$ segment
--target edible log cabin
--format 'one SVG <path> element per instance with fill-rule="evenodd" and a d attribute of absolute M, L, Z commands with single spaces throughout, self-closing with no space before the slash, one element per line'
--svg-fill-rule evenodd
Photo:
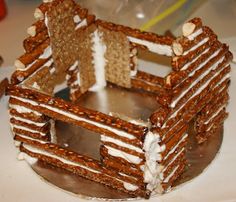
<path fill-rule="evenodd" d="M 16 144 L 20 151 L 20 157 L 26 160 L 36 159 L 61 168 L 98 183 L 128 194 L 133 197 L 149 198 L 152 193 L 163 193 L 167 191 L 186 169 L 186 146 L 189 137 L 188 132 L 190 125 L 193 121 L 196 140 L 200 143 L 211 140 L 210 136 L 222 126 L 227 116 L 226 107 L 229 100 L 228 88 L 230 83 L 230 62 L 232 56 L 227 45 L 221 43 L 214 32 L 208 27 L 203 25 L 201 18 L 195 18 L 185 23 L 182 28 L 182 36 L 175 39 L 169 36 L 163 36 L 104 21 L 97 18 L 72 0 L 46 0 L 36 9 L 34 14 L 36 22 L 26 30 L 30 36 L 23 41 L 25 53 L 15 61 L 16 71 L 12 74 L 10 84 L 7 89 L 7 93 L 10 97 L 9 102 L 10 123 Z M 135 93 L 135 101 L 145 98 L 152 99 L 153 106 L 143 104 L 143 111 L 150 109 L 147 117 L 133 117 L 131 112 L 120 114 L 115 111 L 102 111 L 80 104 L 80 100 L 92 93 L 97 93 L 108 89 L 115 92 Z M 58 121 L 94 132 L 100 139 L 99 152 L 100 158 L 96 159 L 63 145 L 58 141 L 56 125 Z M 163 77 L 148 73 L 143 67 L 140 71 L 139 57 L 141 52 L 148 52 L 159 56 L 166 57 L 169 61 L 169 73 Z M 70 101 L 57 96 L 57 87 L 65 81 Z M 106 96 L 100 96 L 100 102 L 115 106 L 117 102 L 110 102 Z M 122 104 L 122 93 L 116 93 L 121 95 L 117 100 L 120 107 L 126 106 L 126 100 Z M 64 133 L 64 137 L 70 134 Z"/>

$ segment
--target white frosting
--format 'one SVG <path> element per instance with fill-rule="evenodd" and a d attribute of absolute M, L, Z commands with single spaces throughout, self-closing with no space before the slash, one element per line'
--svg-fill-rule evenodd
<path fill-rule="evenodd" d="M 162 157 L 161 154 L 165 149 L 165 145 L 161 146 L 159 144 L 160 140 L 160 136 L 157 134 L 149 131 L 146 136 L 144 141 L 144 145 L 143 148 L 145 152 L 145 157 L 146 161 L 144 167 L 144 182 L 147 183 L 148 183 L 147 188 L 147 189 L 152 190 L 155 188 L 160 181 L 160 177 L 159 176 L 161 168 L 161 166 L 156 162 L 159 161 L 160 161 Z"/>
<path fill-rule="evenodd" d="M 144 171 L 145 167 L 145 165 L 140 165 L 140 170 Z"/>
<path fill-rule="evenodd" d="M 76 93 L 75 92 L 79 89 L 77 88 L 72 88 L 71 86 L 70 90 L 70 94 Z"/>
<path fill-rule="evenodd" d="M 161 175 L 161 179 L 165 179 L 163 177 L 163 174 L 170 165 L 185 151 L 185 148 L 182 148 L 174 157 L 165 167 L 162 171 Z"/>
<path fill-rule="evenodd" d="M 138 188 L 138 186 L 125 182 L 123 182 L 124 188 L 127 190 L 132 191 L 136 191 Z"/>
<path fill-rule="evenodd" d="M 201 29 L 199 29 L 190 35 L 186 37 L 190 40 L 193 40 L 199 35 L 203 33 L 202 27 Z"/>
<path fill-rule="evenodd" d="M 52 51 L 50 46 L 49 45 L 39 57 L 39 59 L 45 59 L 49 58 L 52 54 Z M 29 64 L 24 68 L 18 69 L 21 71 L 26 71 L 32 67 L 37 61 L 38 60 L 34 60 L 33 62 Z M 24 78 L 21 80 L 22 81 Z M 44 64 L 43 66 L 45 66 Z"/>
<path fill-rule="evenodd" d="M 120 140 L 110 137 L 103 135 L 101 135 L 101 141 L 106 142 L 110 142 L 120 146 L 123 147 L 133 150 L 140 153 L 143 153 L 143 150 L 138 147 L 128 144 Z"/>
<path fill-rule="evenodd" d="M 22 76 L 17 76 L 18 81 L 22 82 L 24 79 L 24 77 Z M 23 69 L 22 71 L 24 71 Z"/>
<path fill-rule="evenodd" d="M 150 124 L 149 122 L 146 122 L 140 119 L 132 119 L 132 118 L 125 115 L 114 112 L 109 112 L 109 115 L 115 117 L 122 119 L 128 122 L 136 125 L 148 127 Z M 105 96 L 104 94 L 103 98 Z M 105 103 L 105 100 L 104 101 Z"/>
<path fill-rule="evenodd" d="M 183 55 L 186 55 L 190 52 L 195 50 L 205 43 L 210 39 L 208 37 L 201 40 L 201 41 L 190 49 L 184 52 Z"/>
<path fill-rule="evenodd" d="M 25 153 L 21 152 L 20 151 L 17 157 L 18 160 L 20 161 L 25 159 L 24 156 Z"/>
<path fill-rule="evenodd" d="M 77 78 L 76 82 L 73 83 L 73 84 L 81 86 L 79 85 L 81 85 L 80 78 L 80 72 L 77 73 Z"/>
<path fill-rule="evenodd" d="M 128 177 L 134 178 L 134 177 L 123 173 L 119 172 L 120 175 Z"/>
<path fill-rule="evenodd" d="M 67 74 L 66 77 L 67 82 L 71 77 L 71 75 Z"/>
<path fill-rule="evenodd" d="M 206 131 L 207 132 L 211 130 L 214 126 L 214 123 L 211 123 L 208 127 Z"/>
<path fill-rule="evenodd" d="M 74 166 L 80 167 L 94 173 L 100 173 L 100 172 L 96 170 L 85 166 L 78 163 L 73 162 L 57 156 L 49 153 L 49 152 L 44 151 L 28 145 L 24 144 L 22 145 L 28 150 L 34 153 L 44 155 L 48 157 L 50 157 L 58 160 L 65 164 L 71 165 Z"/>
<path fill-rule="evenodd" d="M 131 139 L 135 139 L 135 135 L 134 137 L 133 135 L 123 131 L 116 129 L 113 128 L 109 126 L 104 125 L 100 123 L 83 118 L 79 117 L 76 115 L 69 113 L 66 112 L 62 110 L 49 106 L 42 104 L 39 105 L 46 108 L 48 108 L 50 110 L 54 111 L 58 113 L 60 113 L 71 118 L 75 119 L 79 121 L 83 121 L 94 125 L 108 130 L 120 136 L 121 136 Z"/>
<path fill-rule="evenodd" d="M 172 50 L 171 46 L 158 44 L 156 43 L 145 40 L 140 39 L 128 36 L 128 40 L 134 43 L 140 44 L 146 46 L 149 50 L 150 51 L 158 54 L 163 55 L 171 56 L 172 54 Z"/>
<path fill-rule="evenodd" d="M 82 20 L 81 19 L 79 15 L 76 15 L 73 17 L 74 23 L 78 24 L 76 23 L 78 23 Z"/>
<path fill-rule="evenodd" d="M 71 88 L 75 87 L 74 91 L 75 89 L 75 91 L 79 88 L 76 86 L 80 86 L 80 72 L 77 72 L 77 77 L 75 78 L 78 78 L 74 80 L 70 85 Z M 66 78 L 68 80 L 72 77 L 69 75 L 67 75 Z M 72 88 L 71 90 L 73 90 Z"/>
<path fill-rule="evenodd" d="M 181 69 L 181 70 L 185 70 L 192 64 L 198 60 L 199 58 L 210 50 L 210 48 L 208 48 L 206 49 L 193 60 L 185 64 Z"/>
<path fill-rule="evenodd" d="M 72 66 L 71 64 L 71 68 L 70 66 L 69 71 L 73 71 L 78 67 L 79 61 L 77 59 Z"/>
<path fill-rule="evenodd" d="M 13 125 L 14 128 L 23 130 L 33 133 L 39 133 L 40 135 L 44 136 L 47 134 L 31 129 L 30 129 L 26 127 L 17 125 Z"/>
<path fill-rule="evenodd" d="M 230 74 L 229 73 L 223 77 L 214 89 L 220 85 L 224 82 L 229 78 L 230 78 Z M 224 90 L 222 89 L 221 88 L 219 92 L 222 92 Z"/>
<path fill-rule="evenodd" d="M 138 188 L 139 187 L 133 184 L 131 184 L 129 183 L 116 178 L 116 180 L 121 181 L 119 182 L 123 182 L 123 185 L 126 190 L 132 191 L 136 191 Z M 127 175 L 123 173 L 121 173 L 119 172 L 120 175 L 125 176 L 130 178 L 134 178 L 131 176 Z"/>
<path fill-rule="evenodd" d="M 138 70 L 136 68 L 135 70 L 131 70 L 130 72 L 130 76 L 133 77 L 135 77 L 137 74 Z"/>
<path fill-rule="evenodd" d="M 169 120 L 176 116 L 177 114 L 182 108 L 181 107 L 173 113 L 168 119 L 162 127 L 163 129 L 166 125 L 166 124 L 168 121 Z M 228 74 L 224 76 L 221 80 L 217 86 L 219 85 L 229 78 L 230 78 L 230 74 Z M 197 89 L 199 90 L 193 94 L 186 102 L 186 103 L 192 98 L 198 94 L 200 94 L 202 90 L 201 89 Z M 204 89 L 211 81 L 211 80 L 207 82 L 203 87 Z M 216 76 L 220 73 L 218 71 L 218 74 Z M 213 79 L 216 77 L 211 78 Z"/>
<path fill-rule="evenodd" d="M 42 11 L 41 12 L 40 8 L 36 8 L 34 14 L 35 19 L 38 20 L 43 20 L 44 19 L 44 15 Z"/>
<path fill-rule="evenodd" d="M 16 147 L 19 147 L 21 143 L 22 142 L 16 141 L 14 139 L 14 143 Z"/>
<path fill-rule="evenodd" d="M 73 162 L 49 153 L 49 152 L 44 151 L 25 144 L 23 146 L 28 150 L 34 153 L 44 155 L 58 160 L 65 164 L 66 164 L 79 167 L 87 170 L 94 173 L 100 173 L 100 172 L 96 170 L 85 166 L 78 163 Z M 38 159 L 36 158 L 34 158 L 26 154 L 27 153 L 20 152 L 18 156 L 18 159 L 21 160 L 26 160 L 28 163 L 32 164 L 36 163 Z M 127 190 L 132 191 L 136 191 L 138 188 L 138 186 L 132 184 L 115 178 L 117 180 L 123 183 L 124 188 Z"/>
<path fill-rule="evenodd" d="M 10 124 L 10 127 L 13 132 L 14 125 L 11 123 Z"/>
<path fill-rule="evenodd" d="M 175 111 L 166 121 L 163 125 L 162 127 L 160 126 L 157 127 L 161 127 L 162 129 L 165 128 L 169 120 L 177 115 L 179 109 Z M 181 121 L 179 119 L 176 123 L 172 124 L 168 131 L 163 135 L 162 140 L 165 140 L 167 133 L 173 128 Z M 159 125 L 161 125 L 160 123 Z"/>
<path fill-rule="evenodd" d="M 137 156 L 135 156 L 131 154 L 129 154 L 123 151 L 113 148 L 109 146 L 105 145 L 106 149 L 107 147 L 108 153 L 109 154 L 112 156 L 118 157 L 122 158 L 131 163 L 136 164 L 140 164 L 142 161 L 142 159 Z"/>
<path fill-rule="evenodd" d="M 28 34 L 33 37 L 36 35 L 36 26 L 35 25 L 33 26 L 29 26 L 31 27 L 27 28 L 27 34 Z"/>
<path fill-rule="evenodd" d="M 137 53 L 137 49 L 136 48 L 132 50 L 134 52 L 132 53 L 131 51 L 130 57 L 132 58 L 130 58 L 132 61 L 134 65 L 134 69 L 130 71 L 130 76 L 132 77 L 136 76 L 136 75 L 138 71 L 138 60 Z"/>
<path fill-rule="evenodd" d="M 53 2 L 53 0 L 43 0 L 44 3 L 49 3 Z"/>
<path fill-rule="evenodd" d="M 76 87 L 75 91 L 76 90 L 78 89 L 77 85 L 80 86 L 80 72 L 78 72 L 77 75 L 77 79 L 73 82 L 71 83 L 71 87 Z"/>
<path fill-rule="evenodd" d="M 80 85 L 80 73 L 77 69 L 78 73 L 77 74 L 77 78 L 71 85 L 71 86 L 75 86 Z M 79 61 L 78 60 L 76 61 L 75 62 L 69 69 L 69 71 L 75 71 L 79 64 Z M 66 80 L 69 80 L 71 77 L 71 75 L 67 74 L 66 76 Z M 73 90 L 72 88 L 71 90 Z M 77 88 L 76 89 L 77 91 Z"/>
<path fill-rule="evenodd" d="M 32 86 L 34 88 L 40 90 L 40 86 L 36 83 L 38 82 L 34 82 Z"/>
<path fill-rule="evenodd" d="M 22 68 L 20 69 L 17 68 L 17 70 L 23 71 L 27 71 L 29 69 L 35 64 L 37 60 L 34 60 L 33 62 L 29 64 L 23 69 Z"/>
<path fill-rule="evenodd" d="M 47 28 L 48 34 L 49 38 L 50 37 L 49 26 L 48 25 L 49 21 L 48 20 L 47 13 L 45 13 L 45 17 L 44 22 Z"/>
<path fill-rule="evenodd" d="M 131 184 L 127 182 L 123 181 L 119 179 L 117 180 L 123 182 L 124 188 L 127 190 L 132 191 L 136 191 L 138 188 L 139 187 L 133 184 Z M 125 173 L 121 173 L 119 172 L 120 175 L 127 177 L 132 178 L 136 180 L 136 178 L 132 176 L 124 174 Z"/>
<path fill-rule="evenodd" d="M 105 87 L 106 86 L 105 71 L 106 60 L 104 56 L 106 51 L 106 47 L 102 39 L 102 34 L 97 30 L 93 33 L 92 34 L 92 40 L 93 44 L 92 48 L 93 54 L 93 62 L 95 70 L 95 75 L 96 81 L 95 85 L 90 88 L 89 90 L 92 91 L 96 91 Z"/>
<path fill-rule="evenodd" d="M 50 67 L 51 66 L 53 62 L 53 58 L 52 58 L 46 62 L 43 66 L 44 67 Z"/>
<path fill-rule="evenodd" d="M 50 74 L 53 74 L 56 70 L 54 67 L 49 70 Z"/>
<path fill-rule="evenodd" d="M 174 108 L 180 99 L 187 94 L 188 91 L 200 81 L 208 74 L 213 70 L 216 69 L 219 64 L 223 61 L 225 57 L 223 57 L 219 60 L 206 71 L 193 82 L 192 82 L 190 86 L 186 89 L 172 102 L 170 106 L 173 108 Z M 202 66 L 203 66 L 209 62 L 210 58 L 207 59 L 209 60 L 207 60 L 198 67 L 199 70 Z M 189 75 L 192 76 L 195 72 L 195 71 Z M 207 83 L 212 80 L 211 78 Z M 201 89 L 205 89 L 203 88 L 198 88 Z M 202 85 L 205 86 L 207 85 Z M 213 55 L 212 57 L 214 57 Z"/>
<path fill-rule="evenodd" d="M 14 134 L 28 140 L 35 141 L 40 142 L 38 143 L 44 144 L 48 142 L 37 139 L 32 138 L 26 135 L 18 134 Z M 15 141 L 19 143 L 21 142 L 17 141 Z"/>
<path fill-rule="evenodd" d="M 193 76 L 196 72 L 204 66 L 213 58 L 219 54 L 220 50 L 221 49 L 218 50 L 213 54 L 205 61 L 202 63 L 194 70 L 189 74 L 189 77 Z M 220 59 L 220 62 L 222 62 L 222 60 L 225 58 L 221 58 L 223 59 Z"/>
<path fill-rule="evenodd" d="M 15 119 L 16 120 L 21 121 L 25 123 L 32 124 L 39 127 L 43 127 L 46 123 L 45 122 L 43 123 L 35 122 L 28 119 L 23 118 L 10 115 L 10 117 Z"/>
<path fill-rule="evenodd" d="M 163 182 L 166 183 L 170 182 L 169 181 L 173 176 L 179 167 L 179 166 L 180 165 L 176 166 L 174 170 L 167 176 Z"/>
<path fill-rule="evenodd" d="M 168 153 L 164 158 L 163 160 L 166 160 L 171 154 L 175 152 L 175 151 L 179 146 L 181 143 L 185 141 L 185 140 L 188 136 L 188 134 L 185 134 L 179 141 Z"/>
<path fill-rule="evenodd" d="M 52 54 L 52 51 L 51 46 L 48 46 L 44 51 L 42 55 L 40 55 L 39 59 L 45 59 L 49 58 Z"/>
<path fill-rule="evenodd" d="M 27 153 L 20 152 L 18 155 L 17 159 L 21 161 L 22 160 L 26 160 L 28 164 L 29 163 L 31 165 L 35 164 L 38 160 L 37 158 L 34 158 L 26 154 Z"/>
<path fill-rule="evenodd" d="M 51 139 L 51 143 L 57 143 L 57 138 L 56 134 L 55 121 L 52 119 L 50 119 L 50 131 Z"/>
<path fill-rule="evenodd" d="M 86 18 L 85 20 L 84 18 L 82 21 L 78 23 L 75 29 L 76 30 L 80 28 L 88 25 L 87 22 Z"/>
<path fill-rule="evenodd" d="M 128 138 L 129 139 L 135 139 L 135 136 L 126 132 L 113 128 L 97 122 L 96 121 L 92 121 L 78 116 L 74 114 L 72 114 L 66 111 L 53 107 L 30 100 L 24 98 L 14 97 L 17 99 L 23 102 L 29 103 L 30 104 L 34 106 L 38 106 L 45 107 L 47 109 L 51 110 L 55 112 L 63 115 L 69 117 L 78 121 L 83 121 L 96 126 L 110 131 L 111 132 L 115 133 L 117 135 Z"/>
<path fill-rule="evenodd" d="M 131 119 L 133 120 L 129 120 L 127 121 L 133 124 L 139 125 L 140 126 L 145 126 L 146 127 L 150 124 L 147 122 L 145 122 L 141 120 L 137 120 Z"/>
<path fill-rule="evenodd" d="M 218 116 L 218 114 L 227 106 L 224 105 L 222 106 L 210 117 L 209 118 L 206 122 L 203 123 L 206 125 L 213 119 L 217 116 Z"/>
<path fill-rule="evenodd" d="M 193 94 L 186 102 L 186 103 L 192 98 L 198 94 L 200 94 L 203 89 L 209 84 L 211 80 L 207 80 L 209 81 L 206 83 Z M 168 120 L 169 120 L 176 116 L 178 113 L 182 108 L 181 107 L 178 109 L 172 114 L 165 123 L 165 124 L 163 124 L 162 128 L 165 128 L 166 126 L 167 121 L 168 123 Z M 228 75 L 227 79 L 229 77 Z M 214 76 L 213 78 L 215 78 Z"/>
<path fill-rule="evenodd" d="M 63 145 L 64 147 L 68 147 L 70 145 L 68 143 L 64 143 Z"/>
<path fill-rule="evenodd" d="M 41 116 L 42 114 L 36 111 L 30 109 L 23 106 L 11 104 L 9 104 L 9 107 L 16 110 L 18 113 L 32 113 L 37 116 Z"/>
<path fill-rule="evenodd" d="M 73 19 L 76 24 L 77 24 L 75 28 L 75 30 L 79 29 L 80 28 L 89 25 L 87 23 L 87 19 L 86 18 L 82 20 L 79 15 L 75 15 Z"/>

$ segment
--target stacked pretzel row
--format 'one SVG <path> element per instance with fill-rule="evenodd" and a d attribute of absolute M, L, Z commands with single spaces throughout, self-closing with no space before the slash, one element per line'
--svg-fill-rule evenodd
<path fill-rule="evenodd" d="M 41 91 L 51 95 L 55 85 L 48 85 L 49 81 L 53 80 L 56 76 L 48 80 L 48 75 L 54 75 L 57 71 L 53 54 L 51 33 L 47 10 L 59 4 L 64 4 L 66 8 L 67 3 L 71 4 L 70 0 L 67 1 L 55 1 L 44 3 L 36 9 L 35 17 L 39 20 L 27 30 L 31 36 L 24 41 L 24 45 L 26 53 L 18 59 L 15 63 L 17 70 L 12 77 L 12 83 L 14 86 L 9 87 L 10 103 L 9 107 L 11 118 L 10 120 L 17 145 L 20 145 L 20 150 L 26 159 L 32 158 L 41 160 L 68 170 L 87 178 L 114 188 L 128 193 L 134 196 L 141 196 L 146 198 L 150 196 L 150 190 L 146 189 L 147 180 L 146 182 L 143 175 L 144 169 L 149 170 L 148 165 L 146 165 L 143 147 L 145 136 L 148 131 L 148 127 L 141 127 L 119 119 L 96 112 L 78 108 L 70 103 L 66 103 L 62 100 L 54 100 L 52 97 L 36 92 Z M 54 120 L 60 120 L 81 126 L 98 133 L 103 133 L 101 140 L 104 144 L 101 148 L 101 154 L 103 158 L 102 163 L 85 156 L 81 155 L 55 144 L 56 142 L 54 135 Z M 85 10 L 79 8 L 79 13 L 75 14 L 73 20 L 76 25 L 75 30 L 87 25 L 85 21 L 89 19 Z M 73 72 L 78 69 L 79 64 L 76 60 L 68 69 L 67 79 L 69 86 L 78 88 L 79 86 L 74 86 L 73 75 L 80 72 Z M 143 73 L 138 73 L 140 79 L 150 78 L 148 82 L 155 81 L 155 78 L 151 78 Z M 21 88 L 21 85 L 30 89 Z M 43 84 L 47 84 L 44 89 Z M 118 165 L 118 169 L 113 168 Z M 148 150 L 148 145 L 145 149 Z M 136 59 L 132 58 L 131 61 Z"/>
<path fill-rule="evenodd" d="M 170 188 L 185 169 L 186 161 L 186 146 L 188 138 L 188 127 L 191 120 L 196 117 L 195 126 L 199 142 L 203 141 L 220 127 L 227 115 L 225 108 L 229 98 L 228 93 L 230 67 L 228 62 L 233 58 L 227 46 L 219 42 L 216 36 L 210 28 L 203 26 L 201 21 L 198 17 L 183 25 L 183 37 L 174 40 L 168 37 L 164 37 L 95 19 L 94 15 L 88 15 L 87 10 L 81 8 L 71 0 L 52 0 L 43 2 L 35 11 L 36 22 L 27 30 L 30 35 L 24 42 L 25 54 L 14 63 L 18 70 L 12 75 L 12 83 L 7 92 L 10 97 L 10 110 L 11 122 L 15 140 L 20 143 L 20 151 L 24 154 L 24 158 L 39 159 L 50 164 L 63 168 L 86 178 L 132 195 L 148 198 L 152 191 L 163 192 Z M 150 116 L 150 126 L 123 120 L 119 118 L 81 107 L 58 98 L 51 97 L 55 86 L 66 78 L 70 90 L 71 100 L 75 101 L 95 83 L 102 82 L 102 85 L 106 85 L 106 80 L 123 87 L 143 90 L 156 94 L 161 107 Z M 86 156 L 75 152 L 56 144 L 54 123 L 55 119 L 77 125 L 102 135 L 100 152 L 102 159 L 98 161 Z M 163 78 L 148 74 L 137 70 L 137 49 L 144 49 L 162 55 L 172 56 L 172 66 L 173 72 Z M 107 77 L 99 80 L 101 75 Z"/>
<path fill-rule="evenodd" d="M 185 155 L 186 147 L 188 126 L 193 118 L 197 116 L 195 126 L 199 143 L 206 139 L 206 137 L 215 132 L 217 128 L 221 127 L 223 121 L 227 116 L 225 109 L 229 97 L 228 92 L 230 67 L 229 62 L 232 58 L 227 46 L 218 41 L 216 35 L 207 27 L 203 26 L 200 18 L 196 18 L 183 25 L 183 37 L 177 39 L 173 44 L 173 51 L 175 55 L 172 60 L 172 64 L 173 72 L 166 76 L 165 81 L 165 88 L 170 89 L 157 100 L 163 106 L 155 112 L 150 118 L 152 125 L 152 130 L 157 132 L 161 137 L 162 143 L 166 145 L 166 149 L 163 154 L 164 160 L 159 162 L 164 168 L 161 172 L 166 171 L 166 164 L 171 164 L 175 165 L 169 171 L 174 178 L 183 172 L 186 159 Z M 169 186 L 166 179 L 172 179 L 164 175 L 163 186 Z M 169 160 L 165 160 L 169 155 L 173 156 Z"/>
<path fill-rule="evenodd" d="M 48 13 L 56 6 L 63 2 L 60 0 L 56 0 L 43 3 L 36 9 L 34 15 L 37 21 L 33 25 L 28 28 L 27 32 L 30 36 L 24 40 L 23 45 L 24 45 L 25 53 L 15 61 L 16 70 L 12 76 L 11 80 L 12 84 L 22 84 L 28 87 L 48 94 L 52 94 L 55 86 L 55 81 L 61 72 L 55 67 L 55 63 L 52 51 L 51 37 L 49 25 Z M 74 23 L 74 29 L 77 30 L 84 27 L 93 22 L 95 17 L 93 15 L 89 15 L 87 9 L 83 9 L 72 1 L 66 2 L 75 9 L 73 9 L 74 15 L 73 19 Z"/>
<path fill-rule="evenodd" d="M 225 108 L 229 99 L 228 90 L 230 79 L 230 67 L 229 63 L 232 59 L 232 55 L 229 51 L 228 47 L 224 44 L 221 44 L 217 39 L 217 37 L 210 28 L 203 26 L 200 18 L 196 18 L 184 25 L 183 29 L 183 33 L 185 37 L 180 39 L 176 43 L 178 47 L 182 47 L 182 53 L 178 51 L 176 52 L 178 56 L 173 59 L 173 67 L 176 71 L 175 73 L 167 78 L 172 86 L 173 92 L 170 105 L 172 109 L 179 108 L 180 113 L 183 109 L 179 106 L 186 102 L 185 106 L 190 108 L 189 113 L 183 116 L 186 122 L 188 122 L 199 112 L 195 125 L 195 127 L 197 134 L 197 139 L 202 143 L 210 134 L 214 134 L 217 128 L 220 128 L 227 115 Z M 192 106 L 188 106 L 192 103 Z"/>
<path fill-rule="evenodd" d="M 140 49 L 150 51 L 155 53 L 169 56 L 172 54 L 171 45 L 173 39 L 165 36 L 159 36 L 153 33 L 142 32 L 139 30 L 107 22 L 98 19 L 90 26 L 86 27 L 77 34 L 80 41 L 79 48 L 81 55 L 79 55 L 79 60 L 75 62 L 67 72 L 67 78 L 70 89 L 70 96 L 72 101 L 76 101 L 84 93 L 90 89 L 97 82 L 90 78 L 92 72 L 101 61 L 104 61 L 101 70 L 105 72 L 105 80 L 115 84 L 126 88 L 141 89 L 152 93 L 159 94 L 164 92 L 163 83 L 164 85 L 164 79 L 144 72 L 138 71 L 138 50 Z M 98 32 L 99 44 L 94 44 L 94 36 Z M 123 68 L 127 70 L 115 75 L 115 72 L 119 72 Z M 86 69 L 86 80 L 85 82 L 83 69 Z M 100 55 L 100 62 L 95 59 L 98 54 Z M 99 52 L 95 48 L 99 46 L 101 48 Z M 120 74 L 123 74 L 123 78 L 119 79 Z M 120 46 L 122 46 L 122 50 L 120 54 Z M 102 51 L 102 46 L 105 46 L 103 52 Z M 101 77 L 102 73 L 99 77 Z"/>
<path fill-rule="evenodd" d="M 152 75 L 148 73 L 138 70 L 138 56 L 139 50 L 143 50 L 152 52 L 156 54 L 171 56 L 172 52 L 171 45 L 173 41 L 173 38 L 165 36 L 160 36 L 154 33 L 145 32 L 141 32 L 140 30 L 131 28 L 100 20 L 96 20 L 96 24 L 104 28 L 113 32 L 119 32 L 125 34 L 129 43 L 129 47 L 130 51 L 129 56 L 129 64 L 131 72 L 130 71 L 131 81 L 131 88 L 136 89 L 142 90 L 156 94 L 161 94 L 166 91 L 163 87 L 164 79 L 155 75 Z"/>
<path fill-rule="evenodd" d="M 107 168 L 115 170 L 121 174 L 124 175 L 132 176 L 144 184 L 141 186 L 150 192 L 154 190 L 161 193 L 167 190 L 179 176 L 185 168 L 185 148 L 187 137 L 185 133 L 187 128 L 186 124 L 182 123 L 172 130 L 170 134 L 164 139 L 163 134 L 160 136 L 158 131 L 154 129 L 146 134 L 143 144 L 143 148 L 135 147 L 139 145 L 131 145 L 105 135 L 101 138 L 103 145 L 101 148 L 102 162 Z M 164 79 L 141 71 L 137 71 L 137 48 L 144 49 L 158 54 L 171 55 L 172 51 L 170 45 L 172 40 L 164 37 L 162 38 L 154 34 L 141 33 L 140 31 L 106 22 L 97 19 L 96 25 L 98 25 L 97 30 L 100 27 L 107 29 L 112 32 L 120 32 L 126 34 L 129 41 L 130 47 L 130 56 L 129 61 L 131 72 L 132 88 L 140 89 L 158 94 L 165 92 L 164 85 Z M 78 68 L 78 61 L 70 68 L 71 74 L 67 77 L 73 80 L 72 85 L 78 88 L 80 83 L 78 78 L 79 74 Z M 104 36 L 104 33 L 100 35 Z M 152 151 L 153 148 L 155 152 Z"/>
<path fill-rule="evenodd" d="M 39 159 L 53 165 L 66 169 L 86 178 L 106 185 L 127 193 L 133 196 L 140 196 L 146 198 L 150 196 L 150 191 L 146 190 L 146 184 L 143 179 L 143 170 L 145 166 L 145 156 L 143 150 L 143 140 L 148 130 L 146 126 L 139 126 L 105 114 L 83 108 L 58 98 L 53 98 L 44 94 L 35 92 L 35 91 L 15 86 L 9 86 L 7 93 L 11 96 L 10 101 L 10 113 L 14 115 L 11 120 L 15 137 L 15 141 L 20 142 L 20 151 L 23 152 L 25 160 L 30 158 Z M 50 123 L 46 122 L 49 118 L 55 120 L 59 120 L 86 128 L 95 132 L 102 134 L 101 140 L 103 144 L 101 147 L 101 154 L 103 158 L 102 162 L 93 159 L 64 148 L 52 142 L 50 134 L 54 132 L 47 133 L 45 128 L 49 129 Z M 39 127 L 34 124 L 45 124 L 45 126 Z"/>
<path fill-rule="evenodd" d="M 50 119 L 41 113 L 38 112 L 34 110 L 29 109 L 25 103 L 13 96 L 12 96 L 9 101 L 9 107 L 10 121 L 13 133 L 16 135 L 31 139 L 36 139 L 38 140 L 47 142 L 51 140 L 51 135 L 50 133 L 51 125 L 49 121 Z"/>

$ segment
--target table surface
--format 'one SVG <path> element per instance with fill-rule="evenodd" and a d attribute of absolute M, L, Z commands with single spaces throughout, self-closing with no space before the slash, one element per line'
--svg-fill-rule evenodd
<path fill-rule="evenodd" d="M 236 109 L 234 105 L 236 102 L 236 94 L 232 92 L 236 90 L 236 65 L 232 63 L 232 82 L 230 88 L 231 99 L 228 109 L 230 115 L 225 124 L 224 140 L 219 155 L 204 173 L 191 182 L 176 190 L 157 198 L 150 199 L 150 201 L 157 201 L 164 202 L 179 201 L 183 202 L 192 201 L 224 201 L 231 202 L 236 201 L 236 194 L 235 190 L 236 184 L 236 146 L 235 148 L 236 136 L 234 133 L 236 130 Z M 7 106 L 7 97 L 3 97 L 0 103 L 0 118 L 1 122 L 0 127 L 0 160 L 1 164 L 0 169 L 0 201 L 4 202 L 17 201 L 17 202 L 40 201 L 48 202 L 55 201 L 68 201 L 72 202 L 81 200 L 74 196 L 47 184 L 38 177 L 25 162 L 20 162 L 16 160 L 17 153 L 17 149 L 13 146 L 13 142 L 8 122 L 9 120 Z M 13 70 L 12 64 L 17 57 L 23 52 L 22 41 L 26 36 L 26 30 L 33 21 L 33 12 L 35 8 L 40 2 L 39 0 L 30 1 L 28 0 L 8 0 L 8 16 L 2 21 L 0 21 L 0 54 L 5 58 L 4 67 L 1 68 L 0 79 L 10 75 Z M 236 51 L 236 0 L 210 0 L 205 3 L 189 17 L 197 16 L 201 16 L 205 24 L 209 25 L 219 36 L 222 40 L 228 42 L 232 51 Z"/>

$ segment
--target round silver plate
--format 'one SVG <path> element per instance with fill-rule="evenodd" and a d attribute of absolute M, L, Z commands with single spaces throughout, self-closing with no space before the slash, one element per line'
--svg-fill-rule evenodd
<path fill-rule="evenodd" d="M 130 200 L 135 199 L 126 194 L 91 181 L 59 168 L 50 165 L 40 161 L 39 161 L 31 166 L 34 171 L 46 181 L 64 190 L 77 195 L 82 198 L 91 199 L 98 199 L 107 200 L 111 199 L 124 200 Z M 136 109 L 133 111 L 128 111 L 128 114 L 133 117 L 141 117 L 144 119 L 149 117 L 151 112 L 157 107 L 155 99 L 150 99 L 150 97 L 145 96 L 141 96 L 142 98 L 137 99 L 137 94 L 129 91 L 122 92 L 124 91 L 121 89 L 114 89 L 110 90 L 105 90 L 102 94 L 102 100 L 100 95 L 92 93 L 82 98 L 79 104 L 86 107 L 101 111 L 105 113 L 112 111 L 116 113 L 124 113 L 128 109 Z M 192 129 L 189 130 L 189 141 L 187 147 L 187 161 L 188 163 L 186 169 L 180 178 L 174 184 L 173 189 L 178 188 L 185 183 L 192 180 L 203 172 L 210 164 L 217 154 L 221 146 L 223 135 L 223 128 L 220 128 L 217 133 L 210 137 L 208 141 L 200 145 L 197 144 L 194 133 Z M 56 122 L 57 139 L 57 143 L 62 146 L 79 153 L 84 154 L 98 160 L 100 159 L 99 149 L 100 145 L 100 135 L 79 127 L 61 122 Z M 111 106 L 106 103 L 113 103 L 117 103 L 115 108 L 110 109 Z M 149 105 L 148 110 L 140 111 L 145 105 Z M 124 107 L 124 102 L 120 101 L 123 96 L 126 99 Z M 104 101 L 104 96 L 108 100 Z M 117 97 L 119 95 L 122 97 Z"/>

